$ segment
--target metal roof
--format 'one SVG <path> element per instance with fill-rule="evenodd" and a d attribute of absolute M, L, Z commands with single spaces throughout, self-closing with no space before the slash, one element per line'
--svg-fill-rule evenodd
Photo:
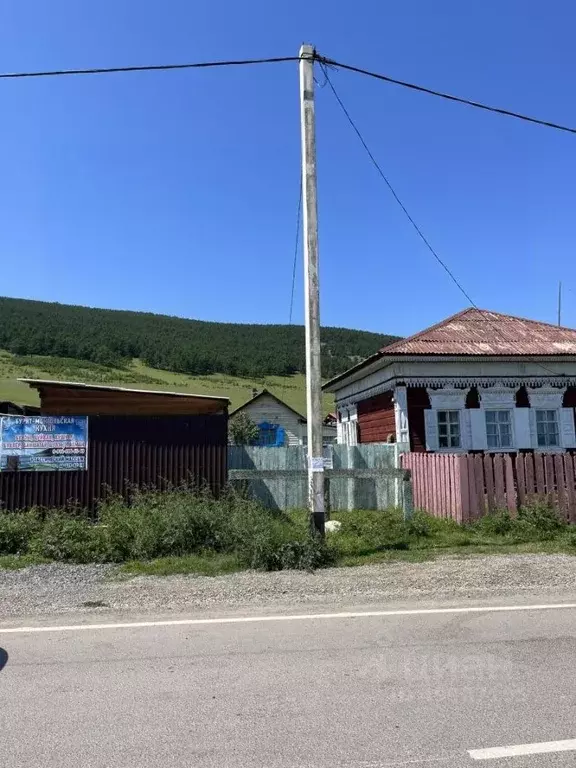
<path fill-rule="evenodd" d="M 205 395 L 159 390 L 134 389 L 122 387 L 78 382 L 23 378 L 17 380 L 34 387 L 46 385 L 72 388 L 119 392 L 131 394 L 143 394 L 180 397 L 217 401 L 229 403 L 230 401 L 228 397 Z"/>
<path fill-rule="evenodd" d="M 525 357 L 564 357 L 576 354 L 576 330 L 532 320 L 475 308 L 468 308 L 414 335 L 390 344 L 346 371 L 334 377 L 322 387 L 330 392 L 332 386 L 361 371 L 372 363 L 389 358 L 439 356 Z"/>
<path fill-rule="evenodd" d="M 382 356 L 411 355 L 537 356 L 569 355 L 576 354 L 576 330 L 561 327 L 541 322 L 474 308 L 469 308 L 417 334 L 394 343 L 380 350 Z"/>

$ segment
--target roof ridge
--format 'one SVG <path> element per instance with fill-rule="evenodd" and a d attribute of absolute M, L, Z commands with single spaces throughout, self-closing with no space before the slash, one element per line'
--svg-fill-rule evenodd
<path fill-rule="evenodd" d="M 428 327 L 417 333 L 396 342 L 379 350 L 380 354 L 385 355 L 392 354 L 405 345 L 418 340 L 432 332 L 446 326 L 452 322 L 471 313 L 477 313 L 489 320 L 489 316 L 493 316 L 506 320 L 511 320 L 523 322 L 536 326 L 542 326 L 562 331 L 566 331 L 576 333 L 576 329 L 518 316 L 475 307 L 469 307 L 433 325 Z"/>
<path fill-rule="evenodd" d="M 574 332 L 576 333 L 576 329 L 549 322 L 537 320 L 518 315 L 514 315 L 498 312 L 491 310 L 477 310 L 481 312 L 499 316 L 497 317 L 519 320 L 530 324 L 544 326 L 560 330 L 564 330 Z"/>
<path fill-rule="evenodd" d="M 403 344 L 411 342 L 420 338 L 424 335 L 439 328 L 456 319 L 462 317 L 472 311 L 485 311 L 483 310 L 478 310 L 474 307 L 468 307 L 439 322 L 428 327 L 417 333 L 399 340 L 388 346 L 380 348 L 379 352 L 383 354 L 387 354 Z"/>

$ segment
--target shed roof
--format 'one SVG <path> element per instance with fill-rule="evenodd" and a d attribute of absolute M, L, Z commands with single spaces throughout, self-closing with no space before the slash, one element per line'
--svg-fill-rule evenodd
<path fill-rule="evenodd" d="M 230 402 L 228 397 L 195 394 L 160 390 L 155 390 L 137 389 L 79 382 L 23 378 L 17 380 L 29 385 L 30 387 L 35 388 L 42 386 L 60 387 L 70 389 L 83 389 L 127 393 L 188 398 L 216 401 L 227 404 Z"/>
<path fill-rule="evenodd" d="M 324 388 L 328 388 L 371 363 L 388 357 L 417 356 L 547 357 L 576 355 L 576 330 L 542 322 L 475 308 L 468 308 L 418 333 L 382 348 L 373 355 L 327 383 Z"/>

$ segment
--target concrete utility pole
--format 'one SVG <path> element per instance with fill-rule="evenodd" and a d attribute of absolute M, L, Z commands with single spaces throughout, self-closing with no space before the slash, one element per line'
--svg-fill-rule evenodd
<path fill-rule="evenodd" d="M 307 415 L 309 502 L 313 527 L 323 536 L 325 528 L 323 438 L 322 429 L 322 398 L 319 293 L 317 197 L 315 129 L 314 82 L 314 48 L 310 45 L 302 45 L 299 52 L 301 120 L 304 252 L 305 270 L 305 316 Z"/>

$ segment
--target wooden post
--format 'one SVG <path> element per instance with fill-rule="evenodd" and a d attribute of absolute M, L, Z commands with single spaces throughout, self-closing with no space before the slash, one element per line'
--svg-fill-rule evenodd
<path fill-rule="evenodd" d="M 302 150 L 304 258 L 305 264 L 305 323 L 306 369 L 309 503 L 313 527 L 324 536 L 325 513 L 324 506 L 324 470 L 323 447 L 321 357 L 320 333 L 318 250 L 317 190 L 316 167 L 314 84 L 314 48 L 310 45 L 302 45 L 299 55 L 300 61 L 301 142 Z"/>

